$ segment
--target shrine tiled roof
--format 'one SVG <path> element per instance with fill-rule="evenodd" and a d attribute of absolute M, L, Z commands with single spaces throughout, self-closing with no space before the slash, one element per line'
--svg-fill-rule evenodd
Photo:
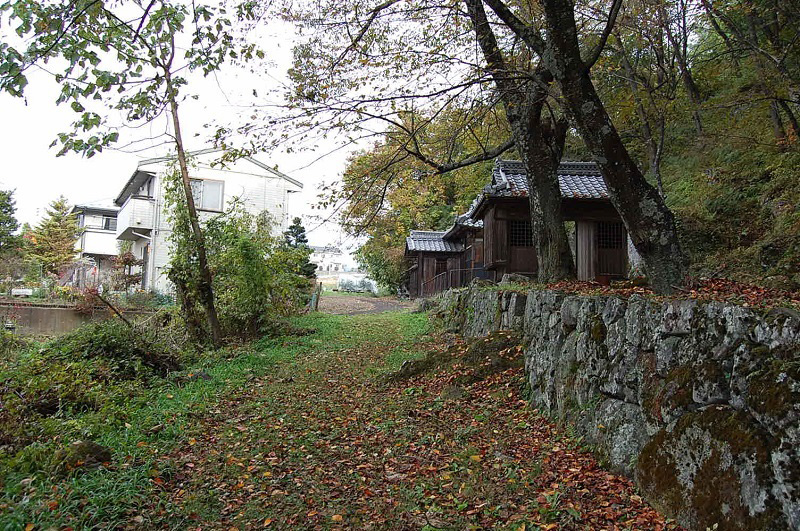
<path fill-rule="evenodd" d="M 561 162 L 558 171 L 559 187 L 563 198 L 580 199 L 608 199 L 608 191 L 598 166 L 593 162 Z M 497 160 L 492 173 L 492 181 L 484 190 L 484 194 L 493 197 L 527 196 L 529 192 L 527 180 L 527 173 L 521 161 Z"/>
<path fill-rule="evenodd" d="M 407 252 L 415 252 L 419 251 L 426 252 L 451 252 L 455 253 L 463 251 L 463 246 L 461 243 L 449 241 L 443 239 L 445 231 L 411 231 L 410 235 L 406 240 L 406 244 Z"/>

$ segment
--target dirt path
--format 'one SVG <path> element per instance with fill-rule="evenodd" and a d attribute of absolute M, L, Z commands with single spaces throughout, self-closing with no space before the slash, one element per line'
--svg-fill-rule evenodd
<path fill-rule="evenodd" d="M 408 300 L 402 300 L 395 297 L 379 297 L 355 295 L 327 295 L 323 294 L 320 300 L 319 311 L 330 314 L 345 315 L 372 314 L 400 310 L 413 307 L 413 303 Z"/>
<path fill-rule="evenodd" d="M 291 361 L 282 362 L 265 375 L 254 375 L 246 386 L 222 398 L 217 407 L 191 420 L 181 447 L 161 458 L 153 473 L 160 493 L 134 517 L 145 527 L 183 529 L 441 529 L 660 529 L 675 528 L 635 495 L 628 480 L 603 471 L 588 452 L 529 407 L 521 394 L 522 373 L 518 367 L 481 379 L 458 361 L 466 348 L 454 337 L 430 336 L 424 315 L 397 312 L 349 317 L 318 315 L 318 332 L 307 339 L 314 347 Z M 454 362 L 440 371 L 385 385 L 383 375 L 403 361 L 434 351 Z M 515 346 L 502 353 L 510 359 L 521 354 Z"/>

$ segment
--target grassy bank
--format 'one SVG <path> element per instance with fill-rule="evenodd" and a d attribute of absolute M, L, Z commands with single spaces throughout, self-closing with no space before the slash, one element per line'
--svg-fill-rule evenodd
<path fill-rule="evenodd" d="M 0 529 L 22 528 L 29 523 L 42 527 L 59 526 L 111 528 L 128 524 L 153 496 L 153 492 L 171 471 L 165 468 L 161 457 L 177 446 L 186 443 L 186 430 L 195 418 L 216 407 L 222 397 L 269 373 L 278 364 L 292 364 L 309 352 L 346 348 L 373 334 L 385 334 L 385 329 L 376 330 L 372 326 L 350 333 L 342 329 L 347 318 L 317 314 L 292 320 L 295 325 L 314 329 L 314 334 L 263 340 L 241 347 L 227 349 L 211 358 L 201 356 L 179 373 L 164 377 L 149 377 L 146 382 L 131 380 L 113 385 L 106 382 L 84 380 L 78 383 L 112 395 L 100 410 L 62 409 L 49 416 L 40 416 L 30 428 L 34 441 L 11 455 L 2 455 L 0 486 Z M 89 439 L 113 450 L 112 463 L 98 470 L 73 472 L 62 478 L 52 476 L 48 461 L 55 451 L 75 439 Z M 34 344 L 6 354 L 0 368 L 0 383 L 8 380 L 22 366 L 36 365 L 42 345 Z M 427 326 L 419 316 L 396 314 L 389 319 L 400 343 L 419 335 Z M 63 367 L 41 370 L 27 384 L 42 393 L 53 386 L 63 386 L 68 384 L 51 372 Z M 77 360 L 68 364 L 70 369 L 91 369 Z M 9 397 L 3 396 L 6 405 Z"/>

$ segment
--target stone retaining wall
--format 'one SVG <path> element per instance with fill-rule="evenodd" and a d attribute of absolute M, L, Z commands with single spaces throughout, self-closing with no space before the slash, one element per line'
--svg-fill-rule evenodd
<path fill-rule="evenodd" d="M 704 530 L 717 522 L 719 529 L 800 529 L 800 316 L 789 309 L 760 312 L 731 304 L 682 301 L 656 302 L 636 295 L 632 298 L 573 296 L 550 291 L 506 292 L 483 287 L 473 287 L 440 295 L 437 312 L 449 328 L 474 338 L 501 329 L 516 329 L 524 335 L 526 344 L 526 368 L 533 404 L 547 414 L 574 424 L 612 469 L 634 478 L 643 495 L 655 506 L 691 529 Z"/>

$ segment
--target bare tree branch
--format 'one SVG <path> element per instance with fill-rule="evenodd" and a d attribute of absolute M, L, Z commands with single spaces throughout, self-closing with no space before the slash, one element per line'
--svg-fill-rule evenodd
<path fill-rule="evenodd" d="M 357 44 L 361 41 L 381 11 L 386 9 L 399 2 L 401 0 L 388 0 L 381 4 L 380 4 L 371 10 L 369 18 L 367 20 L 363 25 L 358 33 L 351 41 L 351 42 L 333 63 L 330 68 L 332 69 L 337 67 L 349 52 L 354 49 Z"/>
<path fill-rule="evenodd" d="M 546 47 L 546 43 L 537 29 L 531 25 L 527 24 L 515 15 L 507 5 L 500 0 L 485 0 L 485 2 L 492 10 L 509 28 L 515 34 L 521 39 L 538 55 L 542 57 Z"/>
<path fill-rule="evenodd" d="M 606 24 L 606 25 L 598 43 L 595 48 L 584 62 L 586 70 L 590 69 L 597 61 L 600 57 L 615 24 L 617 16 L 622 5 L 622 0 L 614 0 L 612 4 Z"/>

